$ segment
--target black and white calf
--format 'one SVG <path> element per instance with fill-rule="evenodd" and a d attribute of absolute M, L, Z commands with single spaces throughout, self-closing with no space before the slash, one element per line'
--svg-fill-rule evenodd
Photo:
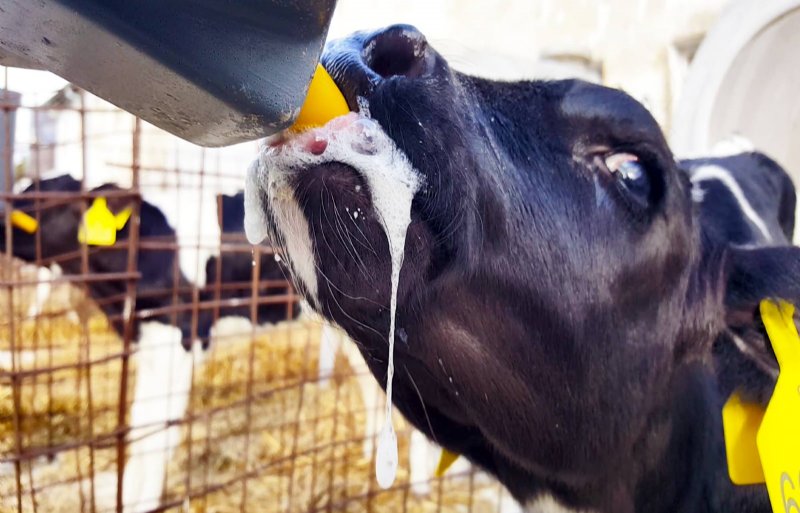
<path fill-rule="evenodd" d="M 703 243 L 709 246 L 728 245 L 741 248 L 786 247 L 791 244 L 795 227 L 796 203 L 795 187 L 790 177 L 780 165 L 762 153 L 749 151 L 728 156 L 680 160 L 678 165 L 689 174 L 693 187 L 693 197 L 698 202 Z M 761 326 L 747 318 L 743 324 L 740 319 L 731 318 L 725 331 L 718 336 L 713 347 L 715 358 L 726 365 L 719 367 L 718 386 L 722 396 L 728 396 L 743 382 L 750 384 L 752 398 L 763 403 L 768 400 L 779 371 L 773 355 Z M 769 272 L 769 262 L 765 262 L 763 272 Z M 748 356 L 743 359 L 740 353 Z"/>
<path fill-rule="evenodd" d="M 254 265 L 254 256 L 248 247 L 247 252 L 222 250 L 221 254 L 209 257 L 205 265 L 206 289 L 203 294 L 204 299 L 221 299 L 230 303 L 218 309 L 218 317 L 240 317 L 251 318 L 250 302 L 252 295 Z M 223 244 L 246 244 L 244 237 L 244 193 L 240 192 L 233 195 L 218 195 L 218 204 L 220 211 L 219 221 Z M 271 250 L 265 248 L 259 257 L 258 298 L 288 294 L 288 286 L 286 282 L 287 273 Z M 278 303 L 259 303 L 256 309 L 256 320 L 258 324 L 274 323 L 291 318 L 296 318 L 300 310 L 299 305 L 295 302 L 290 309 L 285 301 Z"/>
<path fill-rule="evenodd" d="M 140 274 L 135 291 L 134 339 L 137 343 L 137 376 L 130 416 L 131 440 L 123 487 L 123 500 L 126 512 L 150 511 L 159 505 L 169 453 L 180 442 L 180 426 L 167 426 L 168 422 L 183 417 L 188 402 L 194 356 L 188 351 L 195 336 L 207 342 L 212 318 L 210 312 L 199 310 L 197 324 L 193 327 L 190 284 L 177 267 L 176 233 L 159 209 L 146 201 L 140 203 L 139 245 L 137 249 L 136 271 Z M 12 254 L 23 260 L 45 266 L 55 264 L 67 275 L 79 275 L 83 272 L 81 244 L 78 235 L 84 209 L 89 208 L 93 199 L 75 201 L 70 195 L 80 191 L 80 182 L 67 175 L 31 183 L 14 201 L 14 207 L 33 215 L 38 209 L 39 221 L 36 233 L 29 233 L 14 226 L 12 235 Z M 127 268 L 131 220 L 117 231 L 117 241 L 112 246 L 89 246 L 88 254 L 88 278 L 84 284 L 88 294 L 106 315 L 115 331 L 122 336 L 124 329 L 127 281 L 123 278 L 99 279 L 104 274 L 124 273 Z M 115 195 L 121 188 L 111 184 L 92 189 L 92 193 L 112 193 L 105 197 L 111 214 L 118 214 L 133 203 L 132 198 Z M 25 196 L 36 191 L 69 193 L 63 197 L 37 200 Z M 5 221 L 0 219 L 0 249 L 6 250 Z M 169 312 L 171 306 L 176 306 L 176 313 Z"/>
<path fill-rule="evenodd" d="M 188 348 L 192 340 L 192 310 L 183 307 L 191 303 L 190 284 L 176 264 L 177 253 L 175 232 L 159 209 L 146 201 L 142 201 L 140 208 L 139 242 L 141 247 L 137 248 L 136 272 L 140 273 L 136 289 L 134 338 L 138 337 L 139 326 L 142 322 L 151 321 L 172 325 L 180 329 L 184 346 Z M 73 193 L 80 192 L 80 182 L 68 174 L 41 180 L 26 187 L 14 202 L 14 208 L 33 214 L 35 209 L 39 210 L 39 223 L 36 232 L 30 233 L 14 226 L 12 236 L 12 255 L 25 261 L 47 266 L 55 264 L 67 275 L 78 275 L 82 273 L 82 254 L 78 234 L 82 216 L 81 203 L 69 198 L 40 200 L 37 208 L 37 201 L 26 197 L 35 191 Z M 124 328 L 124 311 L 127 283 L 126 279 L 97 280 L 92 278 L 84 283 L 88 293 L 106 315 L 115 331 L 122 336 Z M 124 273 L 127 269 L 128 252 L 127 244 L 130 234 L 130 223 L 126 223 L 117 233 L 117 242 L 111 246 L 91 246 L 88 250 L 88 270 L 89 274 Z M 92 193 L 112 192 L 107 201 L 109 210 L 115 215 L 134 203 L 130 198 L 112 195 L 123 190 L 114 184 L 106 184 L 91 190 Z M 196 330 L 197 338 L 207 339 L 211 321 L 210 315 L 200 311 Z M 0 227 L 0 251 L 5 251 L 6 245 L 4 222 Z M 164 313 L 164 309 L 174 304 L 178 313 Z M 88 209 L 92 203 L 91 199 L 83 201 L 83 208 Z"/>
<path fill-rule="evenodd" d="M 791 244 L 795 226 L 796 195 L 794 185 L 790 177 L 782 167 L 764 154 L 751 151 L 727 156 L 681 160 L 678 165 L 689 173 L 700 208 L 703 234 L 717 243 L 744 246 L 785 246 Z"/>
<path fill-rule="evenodd" d="M 272 142 L 251 169 L 246 198 L 246 227 L 252 243 L 270 234 L 283 247 L 296 284 L 313 308 L 346 330 L 357 343 L 376 379 L 386 386 L 391 262 L 384 213 L 389 190 L 371 185 L 376 172 L 399 184 L 415 184 L 397 300 L 394 403 L 410 422 L 444 447 L 463 455 L 497 477 L 530 512 L 769 512 L 765 487 L 734 487 L 727 474 L 719 412 L 732 386 L 762 401 L 774 385 L 775 360 L 758 318 L 758 302 L 766 297 L 800 301 L 800 250 L 780 241 L 743 245 L 716 230 L 703 206 L 715 203 L 700 170 L 695 176 L 697 190 L 706 192 L 702 205 L 693 200 L 693 183 L 674 159 L 657 124 L 644 107 L 622 92 L 578 81 L 494 82 L 454 72 L 413 27 L 397 26 L 330 43 L 321 59 L 355 112 L 305 134 Z"/>

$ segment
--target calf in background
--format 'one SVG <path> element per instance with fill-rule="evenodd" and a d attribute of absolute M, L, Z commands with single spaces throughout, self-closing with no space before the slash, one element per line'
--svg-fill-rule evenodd
<path fill-rule="evenodd" d="M 202 294 L 204 300 L 220 299 L 226 301 L 227 305 L 219 307 L 215 313 L 221 318 L 233 316 L 251 319 L 251 302 L 253 295 L 254 251 L 245 239 L 243 226 L 244 214 L 244 205 L 243 192 L 232 195 L 219 195 L 217 198 L 222 249 L 220 255 L 210 257 L 205 265 L 206 287 Z M 289 294 L 292 288 L 286 279 L 286 273 L 271 248 L 261 247 L 259 251 L 259 271 L 256 300 Z M 256 320 L 258 324 L 273 323 L 296 318 L 300 312 L 299 302 L 295 300 L 289 303 L 284 301 L 273 303 L 259 302 L 256 308 Z"/>
<path fill-rule="evenodd" d="M 184 347 L 190 347 L 193 333 L 191 308 L 186 307 L 192 303 L 191 286 L 176 264 L 177 241 L 175 232 L 159 209 L 146 201 L 141 201 L 139 213 L 139 241 L 135 271 L 140 273 L 135 292 L 135 320 L 133 338 L 138 338 L 139 323 L 148 320 L 175 326 L 181 331 Z M 85 210 L 92 205 L 92 199 L 76 201 L 68 195 L 80 192 L 80 182 L 67 174 L 58 177 L 36 181 L 23 190 L 12 206 L 35 217 L 35 209 L 39 210 L 38 228 L 33 234 L 16 227 L 12 230 L 12 255 L 25 261 L 42 265 L 57 264 L 67 275 L 80 275 L 82 271 L 82 246 L 77 237 L 82 218 L 81 201 Z M 124 331 L 124 307 L 127 294 L 127 280 L 120 278 L 103 280 L 93 275 L 84 284 L 89 295 L 106 315 L 115 331 L 121 336 Z M 116 242 L 110 246 L 88 246 L 88 274 L 95 275 L 123 273 L 127 271 L 128 255 L 127 242 L 130 236 L 131 223 L 127 222 L 118 232 Z M 103 191 L 113 193 L 106 198 L 109 210 L 116 215 L 135 202 L 129 197 L 116 195 L 124 189 L 112 184 L 105 184 L 88 192 L 102 196 Z M 207 341 L 211 321 L 210 315 L 200 310 L 196 330 L 196 337 Z M 64 198 L 36 200 L 25 196 L 37 191 L 66 193 Z M 5 223 L 0 226 L 0 251 L 6 250 Z M 178 311 L 173 314 L 158 311 L 174 305 Z"/>
<path fill-rule="evenodd" d="M 212 318 L 208 311 L 199 310 L 194 326 L 191 285 L 177 266 L 177 235 L 160 210 L 147 201 L 141 201 L 139 209 L 139 234 L 135 270 L 141 276 L 136 280 L 133 340 L 137 342 L 137 376 L 130 416 L 129 458 L 124 469 L 123 502 L 127 513 L 148 511 L 159 506 L 167 462 L 180 440 L 180 427 L 168 422 L 182 418 L 188 404 L 194 355 L 189 350 L 195 337 L 207 344 Z M 80 275 L 84 272 L 82 243 L 78 242 L 83 212 L 93 204 L 94 199 L 73 200 L 70 196 L 80 192 L 80 182 L 67 174 L 55 178 L 39 180 L 24 189 L 12 206 L 38 219 L 38 226 L 33 234 L 15 226 L 12 235 L 12 253 L 15 257 L 40 265 L 56 265 L 67 275 Z M 131 216 L 122 227 L 117 226 L 116 241 L 110 246 L 88 246 L 87 281 L 81 284 L 107 317 L 114 330 L 122 337 L 124 331 L 127 278 L 102 279 L 104 275 L 124 273 L 128 267 Z M 134 207 L 134 198 L 119 194 L 124 189 L 112 184 L 106 184 L 89 191 L 95 197 L 104 197 L 110 214 L 119 215 L 123 210 Z M 38 191 L 65 193 L 63 198 L 34 199 L 27 196 Z M 0 249 L 6 251 L 5 222 L 1 220 Z"/>
<path fill-rule="evenodd" d="M 791 244 L 795 227 L 796 195 L 794 184 L 785 169 L 765 154 L 753 150 L 725 156 L 679 160 L 678 166 L 688 173 L 693 187 L 692 194 L 699 207 L 703 244 L 712 247 L 722 245 L 743 248 L 770 247 L 785 247 Z M 727 397 L 736 389 L 738 383 L 748 383 L 749 399 L 763 403 L 769 399 L 779 370 L 762 325 L 746 319 L 731 319 L 726 330 L 719 334 L 713 345 L 713 353 L 719 364 L 717 375 L 718 384 L 722 396 Z"/>

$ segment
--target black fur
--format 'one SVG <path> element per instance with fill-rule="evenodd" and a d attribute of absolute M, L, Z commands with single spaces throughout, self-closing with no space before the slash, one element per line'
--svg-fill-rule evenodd
<path fill-rule="evenodd" d="M 503 83 L 474 78 L 453 71 L 413 27 L 399 26 L 372 33 L 360 33 L 330 44 L 321 59 L 354 110 L 362 96 L 374 117 L 426 181 L 413 203 L 399 288 L 394 404 L 418 428 L 447 449 L 463 454 L 496 476 L 523 503 L 547 492 L 567 508 L 617 513 L 718 512 L 769 512 L 765 488 L 733 486 L 727 476 L 719 412 L 728 390 L 719 390 L 718 374 L 737 371 L 729 361 L 747 357 L 714 350 L 734 322 L 756 332 L 758 299 L 777 296 L 800 301 L 800 260 L 797 248 L 742 249 L 733 247 L 723 231 L 703 228 L 714 221 L 692 202 L 689 175 L 678 167 L 657 124 L 644 107 L 622 92 L 577 81 Z M 294 191 L 312 232 L 320 289 L 312 305 L 345 329 L 358 343 L 374 376 L 385 387 L 389 317 L 390 267 L 386 236 L 372 211 L 367 185 L 356 169 L 334 161 L 312 169 L 294 169 Z M 619 179 L 603 167 L 604 156 L 620 152 L 636 154 L 650 181 L 644 206 L 637 203 Z M 331 211 L 336 205 L 362 209 L 367 217 L 343 239 Z M 751 385 L 745 372 L 726 382 L 726 388 Z M 761 355 L 767 342 L 755 336 L 749 341 Z M 759 372 L 761 393 L 774 382 Z M 787 228 L 787 218 L 780 213 L 773 222 Z M 362 248 L 356 261 L 349 252 L 354 244 Z"/>

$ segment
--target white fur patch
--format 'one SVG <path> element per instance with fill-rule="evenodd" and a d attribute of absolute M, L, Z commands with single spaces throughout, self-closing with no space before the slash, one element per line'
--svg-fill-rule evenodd
<path fill-rule="evenodd" d="M 369 183 L 375 210 L 384 228 L 402 226 L 402 209 L 394 208 L 407 191 L 413 196 L 420 184 L 422 178 L 413 168 L 405 155 L 376 123 L 363 115 L 349 114 L 350 118 L 337 118 L 324 127 L 316 129 L 311 134 L 328 142 L 322 154 L 314 154 L 297 141 L 298 136 L 277 148 L 265 148 L 249 169 L 245 192 L 245 231 L 251 244 L 257 244 L 269 235 L 270 230 L 266 212 L 268 207 L 276 226 L 276 235 L 286 248 L 286 256 L 295 277 L 304 284 L 312 298 L 316 299 L 318 290 L 313 241 L 310 235 L 308 223 L 298 203 L 289 177 L 294 173 L 313 172 L 313 167 L 332 162 L 346 164 L 359 172 Z M 387 236 L 392 241 L 394 233 L 387 232 Z M 263 204 L 265 195 L 269 205 Z"/>
<path fill-rule="evenodd" d="M 254 162 L 249 171 L 245 189 L 245 231 L 250 244 L 258 244 L 266 238 L 269 230 L 266 215 L 267 205 L 263 204 L 262 184 L 267 184 L 266 188 L 278 232 L 277 236 L 285 246 L 287 252 L 286 259 L 296 279 L 301 282 L 313 300 L 317 298 L 317 280 L 313 245 L 308 224 L 285 178 L 285 172 L 271 170 L 269 158 L 262 154 L 261 158 Z"/>
<path fill-rule="evenodd" d="M 137 513 L 152 510 L 160 504 L 167 464 L 180 441 L 181 429 L 179 425 L 167 426 L 169 421 L 182 419 L 188 404 L 192 378 L 193 355 L 184 351 L 181 345 L 181 331 L 176 327 L 156 322 L 146 322 L 141 324 L 138 350 L 136 354 L 137 370 L 134 398 L 130 413 L 131 441 L 128 447 L 129 458 L 125 466 L 123 484 L 123 499 L 126 513 Z"/>
<path fill-rule="evenodd" d="M 746 197 L 740 186 L 727 170 L 717 165 L 706 165 L 700 167 L 692 173 L 691 180 L 694 187 L 699 187 L 698 184 L 705 181 L 716 180 L 723 184 L 733 195 L 747 219 L 759 230 L 767 241 L 771 242 L 772 240 L 769 230 L 763 220 L 753 208 Z"/>
<path fill-rule="evenodd" d="M 705 196 L 705 192 L 699 184 L 693 184 L 690 192 L 691 196 L 693 202 L 698 203 L 703 203 Z"/>
<path fill-rule="evenodd" d="M 588 510 L 578 510 L 569 508 L 560 503 L 550 494 L 543 494 L 533 500 L 529 501 L 523 506 L 526 513 L 592 513 Z"/>
<path fill-rule="evenodd" d="M 742 135 L 736 134 L 732 134 L 716 143 L 711 149 L 710 156 L 723 157 L 737 155 L 754 151 L 755 147 L 751 141 Z"/>

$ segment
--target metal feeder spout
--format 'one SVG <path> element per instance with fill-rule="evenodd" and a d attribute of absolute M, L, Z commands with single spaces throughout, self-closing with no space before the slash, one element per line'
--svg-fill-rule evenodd
<path fill-rule="evenodd" d="M 0 0 L 0 64 L 46 69 L 129 112 L 181 138 L 203 146 L 223 146 L 265 137 L 292 125 L 302 106 L 323 47 L 337 0 Z"/>

